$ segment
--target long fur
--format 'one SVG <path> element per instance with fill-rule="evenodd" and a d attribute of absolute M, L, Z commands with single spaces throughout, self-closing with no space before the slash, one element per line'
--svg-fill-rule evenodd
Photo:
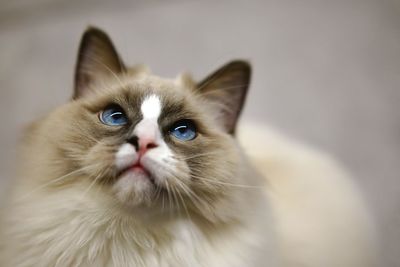
<path fill-rule="evenodd" d="M 140 68 L 125 68 L 109 38 L 100 30 L 91 28 L 84 35 L 78 59 L 74 99 L 32 124 L 21 143 L 18 174 L 0 219 L 0 266 L 28 267 L 33 266 L 55 266 L 220 267 L 377 267 L 378 256 L 373 221 L 357 188 L 342 168 L 326 155 L 294 142 L 267 128 L 250 124 L 243 124 L 236 133 L 236 123 L 244 102 L 250 79 L 251 67 L 246 61 L 234 61 L 226 65 L 197 85 L 187 74 L 173 80 L 157 77 Z M 171 135 L 171 129 L 176 123 L 191 120 L 196 129 L 196 138 L 184 141 Z M 146 126 L 141 108 L 142 103 L 150 94 L 157 100 L 157 118 Z M 106 125 L 100 115 L 111 106 L 117 106 L 128 123 L 121 125 Z M 147 151 L 139 155 L 139 144 L 143 137 L 156 136 Z M 131 147 L 126 167 L 121 167 L 121 147 Z M 142 169 L 139 178 L 131 159 L 136 157 Z"/>
<path fill-rule="evenodd" d="M 155 221 L 150 229 L 133 218 L 121 216 L 104 197 L 93 192 L 81 199 L 82 188 L 70 188 L 52 196 L 40 191 L 31 195 L 23 205 L 12 207 L 7 215 L 18 220 L 25 217 L 30 219 L 10 226 L 12 235 L 28 242 L 22 245 L 15 245 L 12 239 L 1 240 L 4 246 L 1 266 L 133 266 L 182 266 L 259 266 L 356 267 L 377 266 L 377 250 L 373 223 L 355 186 L 338 165 L 327 156 L 287 139 L 264 127 L 246 124 L 239 133 L 240 142 L 256 168 L 266 179 L 265 191 L 267 198 L 261 193 L 264 189 L 250 187 L 239 190 L 246 199 L 239 199 L 240 207 L 236 207 L 242 220 L 219 228 L 195 224 L 196 218 L 171 220 L 168 224 L 158 225 Z M 48 249 L 43 240 L 57 240 L 56 246 Z M 255 175 L 253 170 L 246 170 L 243 175 Z M 267 197 L 271 207 L 271 214 L 268 210 Z M 27 189 L 17 195 L 25 195 Z"/>

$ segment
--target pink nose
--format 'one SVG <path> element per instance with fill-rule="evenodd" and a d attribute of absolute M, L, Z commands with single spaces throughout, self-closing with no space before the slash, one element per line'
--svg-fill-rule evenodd
<path fill-rule="evenodd" d="M 153 138 L 146 138 L 144 137 L 140 138 L 140 136 L 138 142 L 139 150 L 139 154 L 142 155 L 144 154 L 150 149 L 158 147 L 158 146 Z"/>

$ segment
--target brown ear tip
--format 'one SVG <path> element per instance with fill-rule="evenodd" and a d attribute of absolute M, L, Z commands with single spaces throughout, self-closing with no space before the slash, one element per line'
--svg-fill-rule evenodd
<path fill-rule="evenodd" d="M 107 37 L 107 34 L 101 29 L 97 27 L 92 25 L 88 25 L 85 30 L 83 34 L 83 38 L 97 37 L 101 37 L 102 38 Z"/>
<path fill-rule="evenodd" d="M 250 76 L 252 68 L 250 62 L 246 60 L 239 59 L 229 62 L 226 66 L 226 68 L 239 70 L 245 73 L 248 73 L 249 77 Z"/>
<path fill-rule="evenodd" d="M 227 64 L 229 65 L 233 65 L 242 66 L 247 68 L 251 68 L 251 65 L 249 61 L 248 60 L 240 59 L 236 59 L 231 61 Z"/>

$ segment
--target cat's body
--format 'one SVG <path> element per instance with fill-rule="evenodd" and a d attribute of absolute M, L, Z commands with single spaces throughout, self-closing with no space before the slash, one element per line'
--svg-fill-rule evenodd
<path fill-rule="evenodd" d="M 267 193 L 273 217 L 280 255 L 283 260 L 283 266 L 333 266 L 379 266 L 379 249 L 376 242 L 376 229 L 370 214 L 357 187 L 339 164 L 328 155 L 296 142 L 272 129 L 245 123 L 239 132 L 239 138 L 248 155 L 254 164 L 267 180 Z M 263 140 L 260 144 L 257 140 Z"/>
<path fill-rule="evenodd" d="M 321 155 L 261 128 L 247 125 L 238 134 L 240 146 L 232 136 L 249 81 L 249 66 L 242 62 L 232 62 L 198 85 L 186 76 L 173 80 L 160 79 L 138 69 L 124 69 L 109 41 L 99 30 L 89 30 L 83 40 L 78 64 L 74 99 L 31 126 L 22 145 L 20 174 L 3 215 L 0 239 L 1 244 L 0 259 L 1 266 L 64 266 L 229 267 L 290 266 L 319 267 L 361 267 L 374 266 L 375 257 L 372 222 L 356 189 L 335 164 Z M 110 72 L 114 74 L 93 83 L 94 74 Z"/>

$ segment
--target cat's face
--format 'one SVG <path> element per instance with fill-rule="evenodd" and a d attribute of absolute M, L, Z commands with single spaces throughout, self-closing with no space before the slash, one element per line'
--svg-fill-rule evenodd
<path fill-rule="evenodd" d="M 121 63 L 110 41 L 105 34 L 95 29 L 89 29 L 83 37 L 77 66 L 74 99 L 55 115 L 62 124 L 58 126 L 55 144 L 69 170 L 80 172 L 79 176 L 89 180 L 89 184 L 100 187 L 123 205 L 134 207 L 138 206 L 168 209 L 212 210 L 212 206 L 230 191 L 228 184 L 234 183 L 240 162 L 235 143 L 232 136 L 245 96 L 250 74 L 249 65 L 240 61 L 232 62 L 198 84 L 186 76 L 181 76 L 174 80 L 161 79 L 138 69 L 127 69 Z M 83 182 L 78 179 L 76 183 Z"/>

